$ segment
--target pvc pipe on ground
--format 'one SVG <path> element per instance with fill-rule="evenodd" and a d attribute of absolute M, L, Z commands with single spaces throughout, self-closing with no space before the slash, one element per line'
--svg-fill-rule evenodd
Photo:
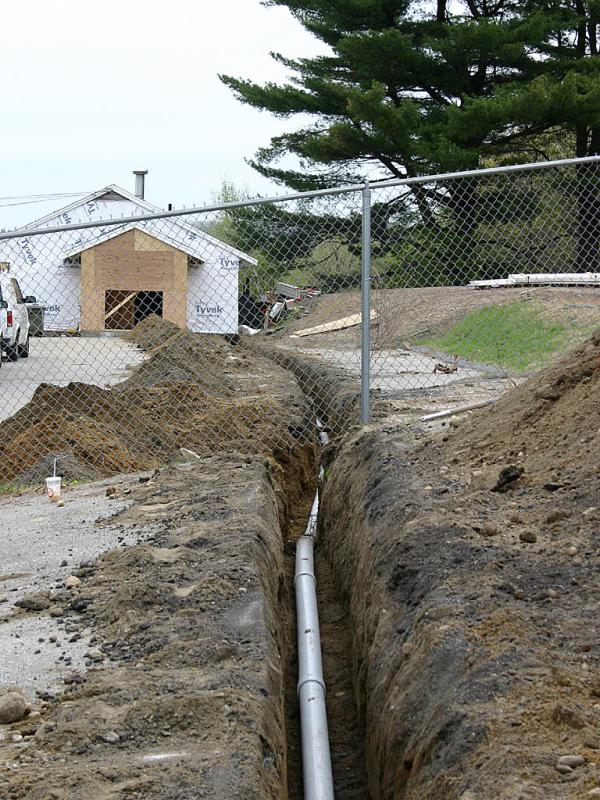
<path fill-rule="evenodd" d="M 463 413 L 481 408 L 495 403 L 495 400 L 487 400 L 458 407 L 453 409 L 440 411 L 426 415 L 420 417 L 420 421 L 424 422 L 451 416 L 455 414 Z"/>
<path fill-rule="evenodd" d="M 323 675 L 314 565 L 314 540 L 319 500 L 317 491 L 313 504 L 306 532 L 297 542 L 294 583 L 296 599 L 298 651 L 298 693 L 301 723 L 304 800 L 333 800 L 334 796 L 325 697 L 326 691 Z"/>

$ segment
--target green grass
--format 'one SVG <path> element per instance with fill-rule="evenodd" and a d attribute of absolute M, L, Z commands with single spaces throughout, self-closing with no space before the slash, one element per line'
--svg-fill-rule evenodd
<path fill-rule="evenodd" d="M 18 496 L 25 494 L 30 494 L 35 492 L 40 493 L 45 492 L 45 488 L 43 484 L 29 485 L 20 484 L 13 482 L 0 484 L 0 496 L 9 496 L 13 495 Z"/>
<path fill-rule="evenodd" d="M 470 313 L 442 335 L 419 342 L 440 351 L 480 363 L 499 364 L 508 369 L 525 370 L 543 367 L 557 354 L 584 337 L 590 331 L 581 323 L 571 322 L 567 325 L 564 321 L 554 319 L 537 303 L 519 301 L 504 305 L 492 305 Z"/>

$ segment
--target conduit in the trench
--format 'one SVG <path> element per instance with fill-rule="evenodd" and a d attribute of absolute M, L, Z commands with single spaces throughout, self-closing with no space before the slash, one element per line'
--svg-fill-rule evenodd
<path fill-rule="evenodd" d="M 317 488 L 305 533 L 298 541 L 296 547 L 294 586 L 295 590 L 298 652 L 298 698 L 300 713 L 304 800 L 333 800 L 334 794 L 326 704 L 326 690 L 323 673 L 314 558 L 314 551 L 319 505 L 319 491 Z M 321 445 L 329 443 L 328 436 L 322 429 L 321 421 L 317 420 Z M 319 477 L 320 483 L 325 475 L 321 466 Z"/>
<path fill-rule="evenodd" d="M 325 697 L 326 691 L 323 674 L 314 564 L 314 546 L 319 498 L 318 489 L 313 504 L 306 532 L 297 542 L 294 583 L 296 599 L 298 654 L 298 698 L 300 711 L 304 800 L 334 800 L 333 781 Z"/>

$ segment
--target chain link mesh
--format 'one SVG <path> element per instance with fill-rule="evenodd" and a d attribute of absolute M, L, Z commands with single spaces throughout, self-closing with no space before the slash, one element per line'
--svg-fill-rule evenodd
<path fill-rule="evenodd" d="M 327 395 L 317 379 L 311 387 L 315 405 L 305 397 L 291 365 L 283 362 L 288 339 L 294 354 L 303 359 L 303 330 L 330 318 L 360 312 L 360 303 L 339 291 L 359 286 L 353 267 L 360 254 L 360 197 L 355 194 L 218 209 L 208 212 L 135 220 L 130 215 L 149 215 L 147 205 L 112 188 L 34 224 L 37 234 L 26 229 L 0 242 L 3 354 L 0 382 L 3 403 L 0 412 L 0 484 L 37 484 L 52 473 L 54 459 L 58 457 L 58 472 L 66 479 L 90 479 L 122 471 L 153 468 L 178 456 L 183 448 L 201 457 L 223 449 L 273 456 L 281 464 L 289 451 L 317 440 L 315 407 L 326 417 Z M 349 346 L 341 359 L 351 375 L 357 372 L 356 350 Z M 333 298 L 321 308 L 320 298 Z M 327 344 L 318 353 L 326 359 Z"/>
<path fill-rule="evenodd" d="M 590 334 L 600 323 L 600 278 L 598 262 L 600 239 L 600 167 L 596 162 L 572 163 L 554 167 L 434 180 L 378 189 L 374 186 L 372 207 L 374 308 L 377 315 L 372 334 L 372 386 L 382 391 L 425 400 L 478 400 L 497 396 L 501 390 L 543 367 Z"/>
<path fill-rule="evenodd" d="M 36 484 L 49 474 L 56 457 L 62 477 L 79 480 L 157 466 L 186 450 L 201 456 L 223 449 L 275 456 L 280 462 L 291 449 L 316 440 L 316 415 L 334 429 L 357 421 L 361 366 L 361 314 L 362 198 L 360 190 L 230 205 L 192 213 L 150 216 L 152 207 L 114 186 L 0 239 L 0 324 L 3 358 L 0 373 L 0 484 Z M 371 187 L 371 384 L 373 394 L 423 408 L 429 403 L 486 398 L 544 365 L 591 333 L 600 323 L 600 275 L 596 274 L 600 242 L 599 167 L 595 162 L 517 171 Z"/>

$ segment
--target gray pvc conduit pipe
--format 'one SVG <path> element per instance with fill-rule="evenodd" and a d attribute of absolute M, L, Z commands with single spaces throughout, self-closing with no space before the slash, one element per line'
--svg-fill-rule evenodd
<path fill-rule="evenodd" d="M 298 540 L 296 548 L 295 587 L 297 618 L 298 658 L 298 690 L 301 724 L 304 800 L 333 800 L 334 796 L 325 698 L 326 692 L 323 675 L 314 565 L 314 535 L 319 500 L 317 491 L 306 533 Z"/>
<path fill-rule="evenodd" d="M 319 493 L 317 489 L 305 534 L 297 541 L 294 580 L 297 616 L 298 662 L 298 691 L 301 725 L 304 800 L 334 800 L 333 784 L 325 698 L 326 692 L 323 674 L 314 564 L 314 549 L 319 503 Z M 326 444 L 328 440 L 327 433 L 320 432 L 321 444 Z M 322 467 L 319 478 L 323 478 Z"/>

